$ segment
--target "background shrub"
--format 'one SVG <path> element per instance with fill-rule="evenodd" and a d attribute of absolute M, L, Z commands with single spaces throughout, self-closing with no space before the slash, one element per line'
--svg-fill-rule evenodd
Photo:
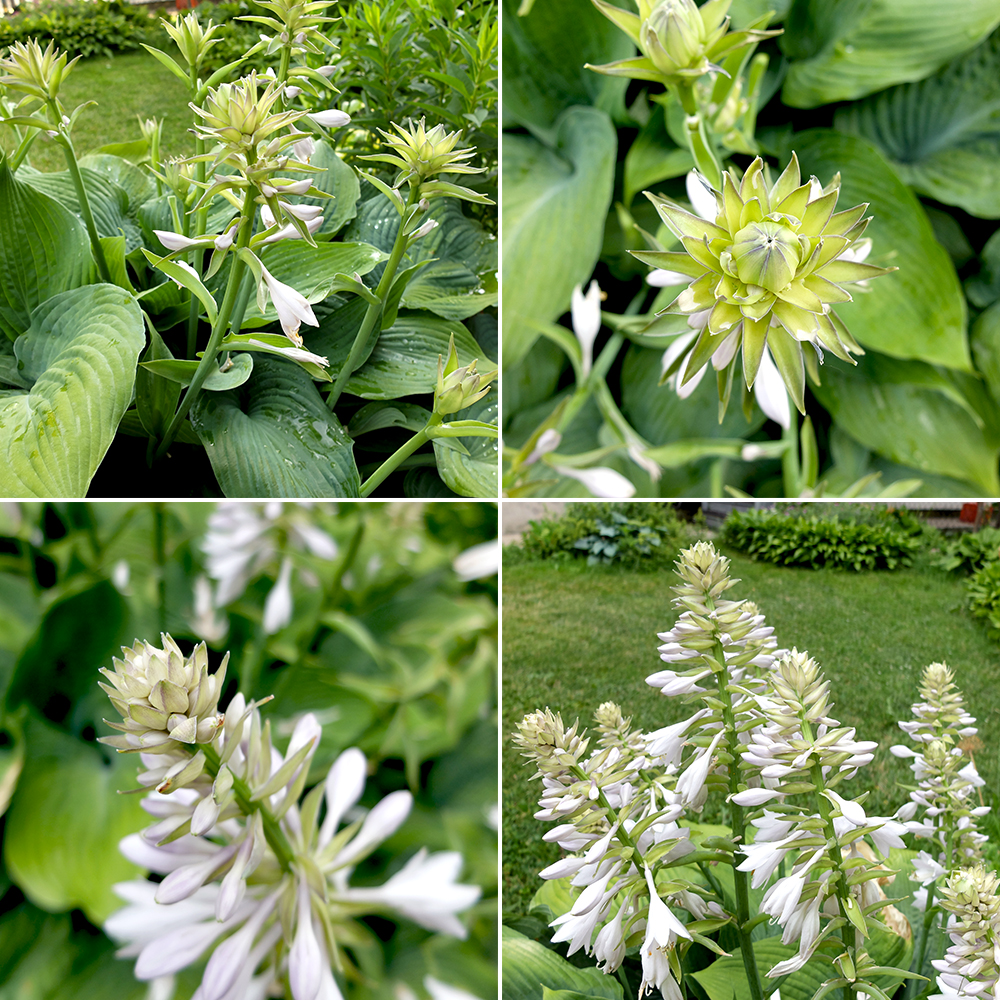
<path fill-rule="evenodd" d="M 17 14 L 0 19 L 0 52 L 5 52 L 10 45 L 34 37 L 44 46 L 51 40 L 72 56 L 79 54 L 85 57 L 97 55 L 110 56 L 115 52 L 139 49 L 143 42 L 161 47 L 167 38 L 159 24 L 146 9 L 132 5 L 125 0 L 44 0 L 22 6 Z"/>
<path fill-rule="evenodd" d="M 934 565 L 947 571 L 966 574 L 975 572 L 983 568 L 987 563 L 996 561 L 1000 556 L 1000 529 L 984 528 L 977 532 L 965 533 L 944 543 L 940 554 L 934 561 Z"/>
<path fill-rule="evenodd" d="M 921 543 L 903 528 L 886 519 L 879 523 L 861 523 L 853 518 L 819 517 L 801 511 L 797 516 L 771 511 L 750 510 L 733 512 L 722 526 L 721 539 L 759 560 L 784 565 L 823 566 L 849 568 L 857 571 L 869 569 L 893 569 L 910 564 Z"/>
<path fill-rule="evenodd" d="M 532 521 L 522 540 L 521 553 L 525 559 L 553 559 L 563 561 L 586 558 L 589 563 L 618 564 L 631 569 L 656 569 L 673 564 L 678 548 L 687 541 L 688 531 L 670 504 L 626 502 L 569 502 L 560 518 Z"/>

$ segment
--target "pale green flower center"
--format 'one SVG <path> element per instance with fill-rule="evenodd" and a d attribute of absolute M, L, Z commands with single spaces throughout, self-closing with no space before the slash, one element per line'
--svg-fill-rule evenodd
<path fill-rule="evenodd" d="M 800 261 L 800 244 L 794 233 L 776 222 L 763 221 L 751 223 L 736 233 L 732 253 L 740 280 L 747 284 L 758 285 L 772 292 L 777 292 L 786 287 L 793 279 Z"/>

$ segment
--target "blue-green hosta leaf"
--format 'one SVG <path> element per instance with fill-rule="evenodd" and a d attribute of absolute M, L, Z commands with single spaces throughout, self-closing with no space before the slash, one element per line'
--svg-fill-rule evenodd
<path fill-rule="evenodd" d="M 90 482 L 113 439 L 119 423 L 132 398 L 137 360 L 145 342 L 142 316 L 135 298 L 118 286 L 99 284 L 63 292 L 50 298 L 32 312 L 30 329 L 14 343 L 21 374 L 32 383 L 31 388 L 0 400 L 0 451 L 5 457 L 0 466 L 0 496 L 84 498 Z"/>
<path fill-rule="evenodd" d="M 839 425 L 858 442 L 894 462 L 916 470 L 951 477 L 973 484 L 975 495 L 995 496 L 1000 489 L 997 466 L 996 428 L 989 428 L 969 403 L 956 398 L 955 384 L 929 366 L 914 362 L 904 362 L 871 353 L 860 359 L 857 369 L 831 358 L 821 371 L 823 385 L 811 389 Z"/>
<path fill-rule="evenodd" d="M 144 826 L 145 815 L 136 796 L 118 794 L 135 786 L 135 765 L 124 757 L 115 759 L 109 768 L 96 749 L 36 719 L 25 728 L 28 757 L 7 815 L 4 842 L 4 861 L 12 878 L 34 904 L 55 912 L 81 907 L 92 922 L 99 925 L 122 903 L 112 892 L 112 884 L 140 874 L 140 870 L 119 853 L 118 840 Z"/>
<path fill-rule="evenodd" d="M 903 180 L 920 192 L 947 204 L 956 205 L 982 218 L 1000 218 L 1000 31 L 974 50 L 954 60 L 935 75 L 916 83 L 905 84 L 839 110 L 834 125 L 840 130 L 857 134 L 878 146 Z"/>
<path fill-rule="evenodd" d="M 347 241 L 373 245 L 388 253 L 391 249 L 399 226 L 400 216 L 387 197 L 379 192 L 366 181 L 361 184 L 361 192 L 355 217 L 344 232 L 343 237 Z"/>
<path fill-rule="evenodd" d="M 142 245 L 142 234 L 129 209 L 129 195 L 122 187 L 102 173 L 82 166 L 80 171 L 87 193 L 97 232 L 102 237 L 113 237 L 125 235 L 128 253 Z M 71 176 L 68 171 L 53 173 L 42 173 L 27 167 L 21 167 L 17 172 L 18 179 L 55 199 L 79 217 L 80 213 L 79 199 Z"/>
<path fill-rule="evenodd" d="M 382 331 L 366 363 L 353 373 L 345 391 L 366 399 L 383 400 L 433 391 L 436 384 L 439 357 L 448 357 L 450 335 L 454 335 L 459 364 L 465 365 L 478 358 L 477 370 L 486 371 L 493 367 L 478 344 L 463 324 L 415 313 L 399 315 L 394 325 Z M 330 356 L 331 372 L 343 362 Z"/>
<path fill-rule="evenodd" d="M 567 109 L 556 125 L 556 148 L 549 148 L 530 136 L 506 136 L 503 145 L 503 203 L 502 320 L 503 368 L 520 362 L 539 336 L 531 321 L 552 322 L 568 308 L 573 287 L 588 280 L 599 257 L 614 178 L 617 137 L 611 121 L 604 112 L 587 106 Z"/>
<path fill-rule="evenodd" d="M 780 45 L 793 59 L 781 93 L 785 103 L 793 107 L 808 108 L 840 100 L 852 100 L 897 84 L 920 80 L 934 72 L 946 62 L 976 45 L 1000 24 L 1000 9 L 994 0 L 892 0 L 888 2 L 870 2 L 855 0 L 809 0 L 795 6 Z"/>
<path fill-rule="evenodd" d="M 384 254 L 375 247 L 367 244 L 349 243 L 321 243 L 314 247 L 298 239 L 283 241 L 265 249 L 259 258 L 274 278 L 294 288 L 311 303 L 318 303 L 329 296 L 338 283 L 335 276 L 339 273 L 365 275 L 384 259 Z M 255 298 L 251 297 L 242 327 L 256 327 L 276 322 L 277 314 L 269 297 L 267 309 L 263 315 L 256 308 Z M 224 266 L 215 277 L 212 288 L 223 288 L 228 277 L 228 267 Z M 302 330 L 308 334 L 308 327 Z"/>
<path fill-rule="evenodd" d="M 497 302 L 497 292 L 487 290 L 486 284 L 495 288 L 495 274 L 497 266 L 497 244 L 495 238 L 485 232 L 480 225 L 463 215 L 460 202 L 455 199 L 437 199 L 423 218 L 435 219 L 439 226 L 416 242 L 407 255 L 403 268 L 433 258 L 431 263 L 418 270 L 402 292 L 401 305 L 406 308 L 427 310 L 445 319 L 464 320 Z"/>
<path fill-rule="evenodd" d="M 626 154 L 624 165 L 624 203 L 627 208 L 637 194 L 661 181 L 686 174 L 693 166 L 693 159 L 689 150 L 677 146 L 668 134 L 664 119 L 664 112 L 655 106 L 649 120 L 643 127 Z"/>
<path fill-rule="evenodd" d="M 549 129 L 564 110 L 572 106 L 598 106 L 609 110 L 622 104 L 627 84 L 626 80 L 595 73 L 585 67 L 585 63 L 602 64 L 631 56 L 636 51 L 628 37 L 611 24 L 588 0 L 562 0 L 558 3 L 536 2 L 527 16 L 518 16 L 518 0 L 504 0 L 502 19 L 504 62 L 503 85 L 503 108 L 505 117 L 530 126 L 535 133 Z"/>
<path fill-rule="evenodd" d="M 973 326 L 971 334 L 972 348 L 978 369 L 984 377 L 991 393 L 996 400 L 1000 403 L 1000 303 L 995 303 L 979 316 Z"/>
<path fill-rule="evenodd" d="M 485 437 L 435 438 L 433 444 L 439 474 L 446 485 L 461 496 L 472 497 L 497 497 L 499 449 L 497 439 Z M 493 391 L 471 406 L 448 417 L 454 420 L 479 420 L 496 425 L 498 418 L 498 395 Z"/>
<path fill-rule="evenodd" d="M 220 486 L 228 497 L 358 497 L 360 482 L 352 451 L 352 441 L 334 414 L 329 411 L 310 376 L 295 364 L 259 354 L 251 380 L 236 390 L 203 394 L 194 407 L 191 420 L 206 449 Z"/>
<path fill-rule="evenodd" d="M 861 345 L 898 358 L 913 358 L 967 371 L 971 365 L 966 335 L 967 307 L 953 264 L 935 236 L 923 208 L 874 147 L 862 139 L 828 129 L 815 129 L 793 135 L 791 145 L 796 150 L 804 175 L 814 174 L 825 183 L 839 170 L 843 176 L 838 208 L 848 208 L 864 202 L 871 204 L 867 214 L 875 217 L 865 234 L 874 240 L 868 263 L 899 267 L 898 271 L 872 281 L 868 293 L 849 286 L 855 301 L 838 305 L 835 310 Z"/>
<path fill-rule="evenodd" d="M 502 994 L 505 1000 L 543 1000 L 543 988 L 575 990 L 589 996 L 604 998 L 608 1000 L 623 1000 L 622 986 L 615 977 L 603 974 L 596 967 L 580 968 L 571 964 L 555 952 L 508 927 L 502 929 Z"/>
<path fill-rule="evenodd" d="M 0 279 L 0 330 L 12 341 L 29 327 L 31 310 L 55 294 L 95 281 L 96 271 L 86 231 L 82 222 L 58 201 L 17 180 L 3 161 L 0 165 Z"/>
<path fill-rule="evenodd" d="M 93 153 L 79 159 L 79 164 L 103 176 L 125 190 L 128 200 L 128 210 L 130 215 L 134 215 L 139 206 L 155 195 L 155 185 L 151 177 L 147 172 L 120 156 L 103 153 Z"/>
<path fill-rule="evenodd" d="M 293 202 L 318 205 L 323 209 L 323 223 L 319 230 L 320 234 L 334 235 L 356 216 L 360 190 L 360 181 L 355 171 L 343 161 L 332 146 L 324 140 L 319 140 L 310 161 L 311 166 L 323 168 L 325 172 L 311 175 L 313 186 L 326 193 L 333 195 L 333 199 L 324 199 L 304 197 L 288 199 Z"/>

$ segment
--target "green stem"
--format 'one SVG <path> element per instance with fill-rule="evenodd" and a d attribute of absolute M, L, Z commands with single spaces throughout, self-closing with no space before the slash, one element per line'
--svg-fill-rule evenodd
<path fill-rule="evenodd" d="M 166 562 L 165 539 L 165 511 L 163 502 L 153 502 L 152 507 L 154 526 L 154 557 L 157 568 L 158 624 L 161 633 L 166 631 L 166 614 L 167 604 L 165 570 Z"/>
<path fill-rule="evenodd" d="M 343 577 L 353 564 L 365 532 L 365 522 L 361 513 L 364 507 L 358 507 L 359 517 L 358 523 L 349 542 L 347 549 L 336 568 L 330 591 L 329 603 L 334 606 L 339 606 L 344 594 Z"/>
<path fill-rule="evenodd" d="M 616 331 L 608 340 L 587 376 L 577 387 L 564 410 L 556 429 L 562 435 L 605 377 L 618 354 L 624 341 L 624 336 Z"/>
<path fill-rule="evenodd" d="M 417 433 L 386 460 L 378 468 L 361 487 L 360 494 L 362 498 L 367 497 L 407 458 L 420 447 L 429 440 L 427 430 L 444 421 L 441 414 L 433 413 L 424 428 Z"/>
<path fill-rule="evenodd" d="M 685 134 L 696 166 L 716 190 L 721 190 L 721 168 L 708 137 L 703 110 L 699 107 L 696 89 L 692 83 L 679 83 L 675 88 L 679 101 L 685 113 Z"/>
<path fill-rule="evenodd" d="M 261 814 L 265 837 L 275 854 L 283 870 L 289 873 L 294 857 L 294 852 L 278 821 L 274 817 L 263 801 L 251 801 L 251 790 L 245 781 L 233 774 L 233 790 L 236 801 L 246 816 L 250 817 L 255 811 Z M 213 777 L 217 776 L 221 767 L 220 756 L 213 744 L 202 744 L 198 747 L 206 756 L 206 769 Z"/>
<path fill-rule="evenodd" d="M 77 162 L 74 149 L 69 135 L 60 128 L 59 142 L 63 147 L 67 164 L 76 192 L 82 218 L 86 227 L 101 280 L 106 283 L 113 283 L 108 265 L 96 227 L 89 200 Z M 54 113 L 58 118 L 58 111 L 54 109 Z"/>
<path fill-rule="evenodd" d="M 752 1000 L 763 1000 L 764 994 L 752 944 L 751 933 L 747 926 L 750 920 L 749 885 L 748 873 L 738 869 L 734 857 L 733 872 L 736 903 L 737 931 L 742 959 L 749 985 Z M 741 759 L 742 753 L 728 680 L 724 649 L 720 641 L 715 642 L 713 670 L 717 679 L 720 700 L 723 704 L 723 721 L 728 754 L 731 760 L 727 768 L 729 776 L 730 797 L 739 792 L 740 774 L 737 762 Z M 733 841 L 741 845 L 745 843 L 746 825 L 744 809 L 731 800 Z"/>
<path fill-rule="evenodd" d="M 197 346 L 197 335 L 201 306 L 196 296 L 192 295 L 191 298 L 187 329 L 187 358 L 194 359 Z M 208 205 L 195 212 L 195 224 L 193 238 L 204 235 L 207 227 Z M 204 248 L 199 247 L 194 250 L 192 264 L 196 272 L 201 276 L 204 259 Z M 206 181 L 206 165 L 204 161 L 198 161 L 195 166 L 195 178 L 200 185 Z M 195 150 L 197 157 L 205 153 L 205 143 L 202 138 L 195 138 Z M 192 86 L 193 96 L 197 91 L 197 78 L 192 67 Z"/>
<path fill-rule="evenodd" d="M 374 294 L 379 299 L 378 303 L 370 303 L 366 312 L 347 359 L 338 374 L 327 400 L 330 410 L 334 409 L 350 377 L 367 355 L 367 350 L 371 337 L 376 336 L 375 326 L 381 319 L 386 301 L 399 265 L 405 252 L 408 238 L 404 231 L 409 212 L 404 211 L 390 256 Z M 406 208 L 410 208 L 418 201 L 420 185 L 411 186 Z"/>
<path fill-rule="evenodd" d="M 235 252 L 225 295 L 214 324 L 208 345 L 189 386 L 156 452 L 156 459 L 163 457 L 176 437 L 192 405 L 200 393 L 204 382 L 212 370 L 231 316 L 246 266 L 245 262 Z M 252 233 L 257 189 L 252 186 L 246 192 L 241 223 L 235 250 L 244 249 L 248 244 Z"/>

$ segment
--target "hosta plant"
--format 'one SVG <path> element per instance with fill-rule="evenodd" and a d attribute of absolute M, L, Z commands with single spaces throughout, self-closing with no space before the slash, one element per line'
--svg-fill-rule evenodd
<path fill-rule="evenodd" d="M 948 854 L 943 872 L 979 862 L 975 847 L 985 839 L 969 832 L 970 764 L 953 782 L 947 819 L 938 819 L 944 798 L 929 798 L 941 784 L 921 766 L 921 788 L 895 818 L 870 814 L 865 772 L 880 748 L 834 716 L 832 684 L 805 650 L 782 649 L 756 605 L 733 598 L 729 562 L 710 543 L 700 542 L 679 554 L 674 604 L 679 616 L 658 649 L 666 668 L 648 676 L 647 685 L 696 709 L 689 718 L 648 733 L 634 728 L 625 710 L 611 701 L 597 708 L 591 733 L 547 708 L 525 716 L 514 737 L 540 778 L 538 819 L 553 825 L 546 837 L 566 853 L 539 874 L 548 884 L 535 895 L 533 914 L 549 913 L 552 946 L 566 941 L 568 956 L 583 951 L 605 972 L 643 995 L 655 987 L 665 996 L 738 997 L 856 995 L 889 998 L 907 980 L 923 990 L 923 946 L 911 971 L 917 931 L 894 905 L 892 877 L 909 857 L 919 875 L 930 858 L 905 848 L 904 835 L 925 830 L 939 852 L 939 829 L 971 846 L 973 853 Z M 987 873 L 971 869 L 951 876 L 943 905 L 967 923 L 953 930 L 954 947 L 945 957 L 931 956 L 943 991 L 977 996 L 976 974 L 993 983 L 985 942 L 992 940 L 992 910 L 975 907 L 995 890 Z M 944 667 L 928 667 L 916 724 L 902 724 L 915 738 L 942 747 L 971 722 Z M 725 826 L 701 824 L 699 816 L 713 795 L 724 801 Z M 550 987 L 575 988 L 569 973 L 552 970 L 543 981 Z M 513 956 L 530 949 L 513 932 L 505 945 Z M 918 801 L 927 808 L 927 818 L 914 821 Z M 967 887 L 980 886 L 978 901 Z"/>
<path fill-rule="evenodd" d="M 7 349 L 0 348 L 9 459 L 0 489 L 5 496 L 121 495 L 120 474 L 162 495 L 161 476 L 175 466 L 178 495 L 366 497 L 381 486 L 396 494 L 496 495 L 496 397 L 493 381 L 493 239 L 460 205 L 493 209 L 491 175 L 474 189 L 457 182 L 484 173 L 476 146 L 463 143 L 463 131 L 410 116 L 359 145 L 350 113 L 337 105 L 337 22 L 324 2 L 274 2 L 244 17 L 264 33 L 246 53 L 209 71 L 220 27 L 193 13 L 164 23 L 177 52 L 145 47 L 189 92 L 195 155 L 178 158 L 162 141 L 162 122 L 144 121 L 130 161 L 112 152 L 79 156 L 71 135 L 80 109 L 64 108 L 58 93 L 74 62 L 51 44 L 16 43 L 0 63 L 0 120 L 15 136 L 14 149 L 0 166 L 0 200 L 7 225 L 0 241 L 0 314 Z M 66 151 L 67 173 L 45 174 L 30 167 L 31 148 L 45 132 Z M 262 74 L 243 65 L 260 58 L 272 64 Z"/>
<path fill-rule="evenodd" d="M 509 496 L 711 496 L 811 497 L 993 495 L 999 487 L 1000 383 L 997 376 L 1000 202 L 993 193 L 1000 132 L 979 127 L 994 105 L 1000 60 L 1000 12 L 988 2 L 861 4 L 832 13 L 821 3 L 670 0 L 615 4 L 599 0 L 568 0 L 558 9 L 507 0 L 503 368 L 509 377 L 504 422 L 504 488 Z"/>

